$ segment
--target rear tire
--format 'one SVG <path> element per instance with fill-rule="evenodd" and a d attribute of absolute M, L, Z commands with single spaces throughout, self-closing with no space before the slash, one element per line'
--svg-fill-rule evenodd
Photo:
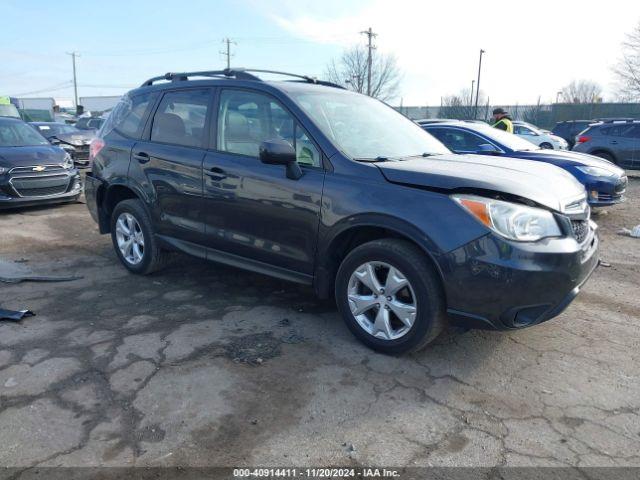
<path fill-rule="evenodd" d="M 351 332 L 366 345 L 377 351 L 388 354 L 398 354 L 420 350 L 437 338 L 446 325 L 445 298 L 439 276 L 424 252 L 407 241 L 395 239 L 383 239 L 366 243 L 352 250 L 343 261 L 337 273 L 335 292 L 337 306 Z"/>
<path fill-rule="evenodd" d="M 155 237 L 151 220 L 143 203 L 137 199 L 128 199 L 117 204 L 111 215 L 111 236 L 115 252 L 123 265 L 133 273 L 145 275 L 155 272 L 166 266 L 170 258 L 170 253 L 160 248 Z"/>

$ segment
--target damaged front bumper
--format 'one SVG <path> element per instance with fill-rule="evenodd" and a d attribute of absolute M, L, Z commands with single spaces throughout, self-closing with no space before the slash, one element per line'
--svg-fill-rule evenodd
<path fill-rule="evenodd" d="M 584 241 L 579 243 L 573 238 L 551 238 L 532 243 L 512 242 L 493 234 L 489 234 L 445 255 L 440 262 L 441 269 L 446 280 L 445 285 L 449 315 L 453 323 L 466 327 L 502 330 L 522 328 L 538 324 L 559 315 L 577 295 L 581 288 L 599 264 L 599 240 L 595 223 L 589 221 L 589 233 Z"/>

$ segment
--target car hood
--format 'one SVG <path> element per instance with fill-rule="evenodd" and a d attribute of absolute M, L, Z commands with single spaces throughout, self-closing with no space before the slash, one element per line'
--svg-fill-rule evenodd
<path fill-rule="evenodd" d="M 571 151 L 534 150 L 536 151 L 525 151 L 515 152 L 518 158 L 528 159 L 547 162 L 564 168 L 580 166 L 588 166 L 604 168 L 623 177 L 624 171 L 613 163 L 609 161 L 593 155 Z"/>
<path fill-rule="evenodd" d="M 88 145 L 95 136 L 95 130 L 85 130 L 77 132 L 64 134 L 60 134 L 55 136 L 57 138 L 61 141 L 67 143 L 71 145 L 76 146 Z"/>
<path fill-rule="evenodd" d="M 0 147 L 0 166 L 10 168 L 20 166 L 29 166 L 57 164 L 63 164 L 65 153 L 60 147 L 42 145 L 44 146 L 10 147 Z"/>
<path fill-rule="evenodd" d="M 533 161 L 478 155 L 441 155 L 431 157 L 410 159 L 393 162 L 381 162 L 375 164 L 389 182 L 447 190 L 477 189 L 505 193 L 525 198 L 557 211 L 564 211 L 565 206 L 585 197 L 584 187 L 572 175 L 552 165 Z"/>

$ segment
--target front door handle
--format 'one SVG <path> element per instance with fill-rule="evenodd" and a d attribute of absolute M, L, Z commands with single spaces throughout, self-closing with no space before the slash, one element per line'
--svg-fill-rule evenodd
<path fill-rule="evenodd" d="M 142 152 L 134 152 L 133 157 L 140 163 L 146 163 L 150 161 L 150 156 L 145 152 L 140 151 Z"/>
<path fill-rule="evenodd" d="M 617 142 L 619 141 L 613 140 L 609 142 L 611 143 L 610 144 L 614 145 L 619 143 Z"/>
<path fill-rule="evenodd" d="M 226 176 L 225 172 L 222 168 L 218 167 L 213 167 L 208 170 L 205 170 L 205 174 L 211 178 L 213 180 L 222 180 L 227 177 Z"/>

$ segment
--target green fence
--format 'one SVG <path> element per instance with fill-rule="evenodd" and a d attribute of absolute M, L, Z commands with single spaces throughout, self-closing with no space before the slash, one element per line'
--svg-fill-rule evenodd
<path fill-rule="evenodd" d="M 640 103 L 608 103 L 574 104 L 556 103 L 558 104 L 524 105 L 482 105 L 478 106 L 476 118 L 487 121 L 491 116 L 491 111 L 496 107 L 501 107 L 508 111 L 514 119 L 526 121 L 543 128 L 551 129 L 558 122 L 568 120 L 589 120 L 599 118 L 640 118 Z M 474 119 L 474 107 L 467 105 L 459 105 L 457 106 L 418 106 L 396 107 L 397 110 L 412 119 L 444 118 L 459 119 Z"/>

